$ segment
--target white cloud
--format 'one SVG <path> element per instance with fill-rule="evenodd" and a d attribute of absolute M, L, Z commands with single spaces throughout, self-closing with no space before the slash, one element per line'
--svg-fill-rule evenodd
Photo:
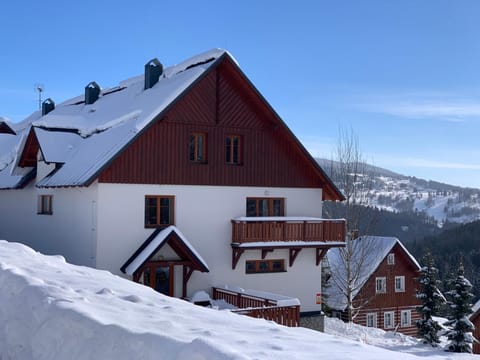
<path fill-rule="evenodd" d="M 432 92 L 406 92 L 379 94 L 375 94 L 364 96 L 359 100 L 357 106 L 362 109 L 370 112 L 383 113 L 399 117 L 420 119 L 429 118 L 435 118 L 446 121 L 461 122 L 473 117 L 480 117 L 480 103 L 477 89 L 469 92 L 448 93 Z"/>

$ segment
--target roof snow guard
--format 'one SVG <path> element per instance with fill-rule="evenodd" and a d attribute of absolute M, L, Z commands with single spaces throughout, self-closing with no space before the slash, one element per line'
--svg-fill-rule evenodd
<path fill-rule="evenodd" d="M 138 270 L 154 255 L 165 245 L 168 244 L 177 254 L 181 258 L 190 262 L 193 269 L 203 272 L 210 272 L 207 264 L 176 226 L 172 225 L 164 229 L 156 229 L 136 251 L 126 262 L 121 268 L 122 272 L 132 276 Z"/>

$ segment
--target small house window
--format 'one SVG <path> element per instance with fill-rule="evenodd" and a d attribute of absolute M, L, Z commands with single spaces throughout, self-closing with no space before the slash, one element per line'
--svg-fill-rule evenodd
<path fill-rule="evenodd" d="M 384 315 L 384 327 L 385 329 L 394 328 L 394 312 L 392 311 L 390 312 L 385 312 Z"/>
<path fill-rule="evenodd" d="M 246 260 L 246 274 L 257 273 L 264 273 L 285 272 L 285 263 L 283 259 L 274 259 L 270 260 Z"/>
<path fill-rule="evenodd" d="M 205 163 L 207 160 L 207 150 L 206 152 L 207 144 L 207 133 L 193 133 L 190 135 L 189 148 L 189 157 L 190 161 L 194 162 L 198 162 Z"/>
<path fill-rule="evenodd" d="M 38 198 L 38 204 L 37 213 L 39 214 L 48 215 L 52 215 L 53 213 L 53 206 L 52 208 L 53 196 L 51 195 L 39 195 Z"/>
<path fill-rule="evenodd" d="M 367 313 L 366 318 L 366 326 L 369 327 L 377 327 L 377 314 L 375 313 Z"/>
<path fill-rule="evenodd" d="M 388 253 L 387 260 L 387 264 L 390 265 L 394 265 L 395 263 L 395 255 L 394 253 L 390 253 L 389 255 Z"/>
<path fill-rule="evenodd" d="M 395 292 L 405 292 L 405 277 L 403 276 L 396 276 L 395 279 Z"/>
<path fill-rule="evenodd" d="M 146 195 L 145 198 L 145 227 L 157 227 L 166 226 L 174 224 L 174 196 L 168 196 Z"/>
<path fill-rule="evenodd" d="M 401 313 L 401 325 L 402 327 L 406 327 L 411 326 L 411 310 L 402 310 Z"/>
<path fill-rule="evenodd" d="M 376 293 L 386 293 L 386 278 L 384 277 L 377 277 L 376 280 Z"/>
<path fill-rule="evenodd" d="M 239 135 L 227 135 L 225 142 L 225 159 L 227 164 L 240 165 L 242 162 L 242 137 Z"/>
<path fill-rule="evenodd" d="M 250 217 L 278 216 L 284 216 L 284 198 L 247 198 L 246 205 L 246 215 Z"/>

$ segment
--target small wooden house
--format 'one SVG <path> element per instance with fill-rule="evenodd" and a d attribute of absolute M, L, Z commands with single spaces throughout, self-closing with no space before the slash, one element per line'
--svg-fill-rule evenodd
<path fill-rule="evenodd" d="M 416 260 L 396 237 L 387 237 L 365 236 L 352 241 L 353 255 L 351 259 L 351 272 L 356 282 L 352 288 L 353 308 L 353 322 L 368 327 L 374 327 L 390 331 L 398 331 L 408 335 L 416 335 L 417 329 L 414 322 L 420 318 L 415 308 L 420 303 L 416 296 L 416 281 L 420 267 Z M 331 275 L 326 292 L 326 304 L 339 316 L 346 320 L 348 302 L 345 293 L 346 268 L 341 249 L 332 249 L 327 255 Z"/>

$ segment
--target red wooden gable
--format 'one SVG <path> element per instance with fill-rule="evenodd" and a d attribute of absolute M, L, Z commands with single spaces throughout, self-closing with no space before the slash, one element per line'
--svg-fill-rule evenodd
<path fill-rule="evenodd" d="M 173 184 L 198 185 L 288 187 L 323 188 L 323 199 L 336 200 L 343 200 L 343 196 L 328 178 L 318 165 L 265 100 L 228 56 L 224 56 L 221 61 L 197 81 L 164 112 L 158 116 L 156 120 L 103 170 L 98 177 L 100 182 L 116 183 Z M 206 163 L 194 163 L 189 160 L 188 151 L 189 136 L 195 132 L 207 133 L 207 151 L 208 157 Z M 242 140 L 242 165 L 227 164 L 225 160 L 225 139 L 226 135 L 240 135 Z"/>
<path fill-rule="evenodd" d="M 28 135 L 20 157 L 18 165 L 21 167 L 35 167 L 37 163 L 37 155 L 40 148 L 39 143 L 34 131 L 33 126 L 30 130 Z"/>

